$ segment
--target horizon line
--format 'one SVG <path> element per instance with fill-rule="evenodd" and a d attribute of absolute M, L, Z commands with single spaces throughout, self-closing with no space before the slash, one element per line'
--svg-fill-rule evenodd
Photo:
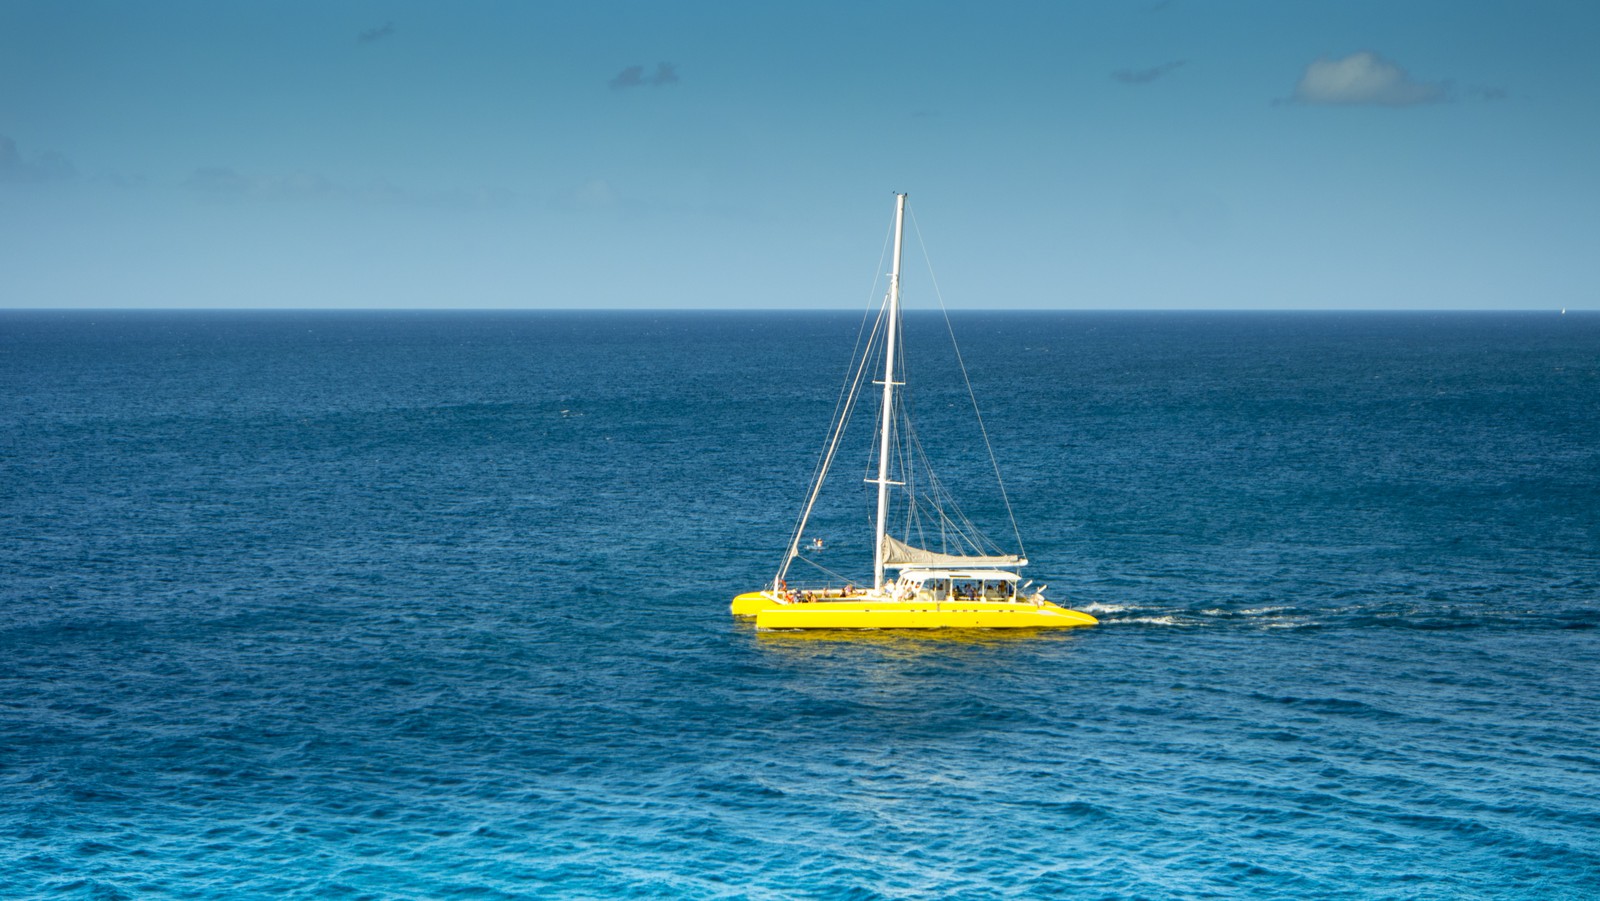
<path fill-rule="evenodd" d="M 124 313 L 147 312 L 246 313 L 575 313 L 856 313 L 864 307 L 636 307 L 628 306 L 606 307 L 284 307 L 161 306 L 115 307 L 0 307 L 0 313 Z M 1519 313 L 1564 315 L 1572 312 L 1593 313 L 1594 309 L 1575 308 L 1349 307 L 1144 307 L 1022 307 L 998 308 L 976 307 L 946 307 L 947 312 L 1028 313 L 1489 313 Z M 906 313 L 939 312 L 939 308 L 923 307 L 901 308 Z"/>

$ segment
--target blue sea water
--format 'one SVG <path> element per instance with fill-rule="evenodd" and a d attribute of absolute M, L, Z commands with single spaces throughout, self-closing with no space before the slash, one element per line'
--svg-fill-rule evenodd
<path fill-rule="evenodd" d="M 1590 314 L 953 314 L 1037 580 L 1103 624 L 1058 634 L 762 634 L 728 616 L 729 597 L 772 577 L 817 454 L 859 317 L 832 313 L 6 313 L 0 317 L 0 898 L 1600 898 L 1600 317 Z M 852 536 L 842 531 L 827 550 L 844 566 Z M 907 332 L 944 325 L 913 313 Z"/>

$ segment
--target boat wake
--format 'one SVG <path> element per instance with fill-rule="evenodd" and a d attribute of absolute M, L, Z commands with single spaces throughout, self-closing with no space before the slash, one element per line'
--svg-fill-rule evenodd
<path fill-rule="evenodd" d="M 1144 616 L 1124 618 L 1101 621 L 1110 624 L 1132 624 L 1186 627 L 1197 625 L 1197 623 L 1183 621 L 1172 615 L 1162 616 Z"/>
<path fill-rule="evenodd" d="M 1384 602 L 1355 605 L 1343 604 L 1323 608 L 1291 604 L 1269 605 L 1256 604 L 1236 609 L 1213 605 L 1197 609 L 1170 606 L 1090 602 L 1076 607 L 1097 617 L 1103 625 L 1137 625 L 1200 628 L 1231 628 L 1248 630 L 1393 629 L 1412 631 L 1447 631 L 1476 629 L 1577 630 L 1600 628 L 1600 611 L 1562 607 L 1551 609 L 1508 609 L 1501 605 L 1436 602 Z"/>

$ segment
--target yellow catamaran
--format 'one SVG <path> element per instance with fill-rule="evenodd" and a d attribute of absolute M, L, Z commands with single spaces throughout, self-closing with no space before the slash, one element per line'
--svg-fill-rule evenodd
<path fill-rule="evenodd" d="M 939 504 L 931 517 L 939 528 L 939 551 L 917 546 L 887 533 L 891 488 L 903 489 L 913 510 L 916 503 L 908 478 L 892 479 L 891 460 L 908 458 L 910 453 L 896 445 L 897 421 L 905 415 L 897 401 L 896 362 L 901 328 L 900 273 L 907 195 L 896 194 L 892 271 L 888 289 L 874 334 L 882 340 L 883 372 L 877 448 L 877 477 L 866 481 L 877 486 L 873 576 L 871 585 L 791 585 L 787 580 L 791 564 L 800 557 L 808 523 L 873 353 L 864 353 L 858 360 L 851 383 L 781 567 L 768 586 L 733 598 L 732 614 L 755 619 L 757 629 L 1039 629 L 1093 625 L 1098 621 L 1088 614 L 1065 608 L 1043 598 L 1044 587 L 1030 591 L 1016 571 L 1029 561 L 1020 553 L 1002 553 L 952 505 Z M 914 433 L 907 425 L 899 430 L 900 436 L 914 443 Z M 897 570 L 897 579 L 885 578 L 889 569 Z"/>

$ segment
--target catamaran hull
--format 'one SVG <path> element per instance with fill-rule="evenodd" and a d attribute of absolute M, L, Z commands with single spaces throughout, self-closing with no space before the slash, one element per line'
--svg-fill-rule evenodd
<path fill-rule="evenodd" d="M 732 600 L 731 611 L 734 616 L 745 617 L 754 617 L 762 610 L 783 606 L 779 602 L 762 592 L 748 592 L 737 596 Z"/>
<path fill-rule="evenodd" d="M 1049 603 L 960 602 L 938 603 L 856 599 L 782 604 L 758 594 L 736 597 L 734 607 L 735 615 L 754 616 L 756 628 L 764 630 L 813 629 L 1051 629 L 1096 625 L 1098 621 L 1093 616 Z M 741 599 L 749 612 L 740 613 Z"/>

